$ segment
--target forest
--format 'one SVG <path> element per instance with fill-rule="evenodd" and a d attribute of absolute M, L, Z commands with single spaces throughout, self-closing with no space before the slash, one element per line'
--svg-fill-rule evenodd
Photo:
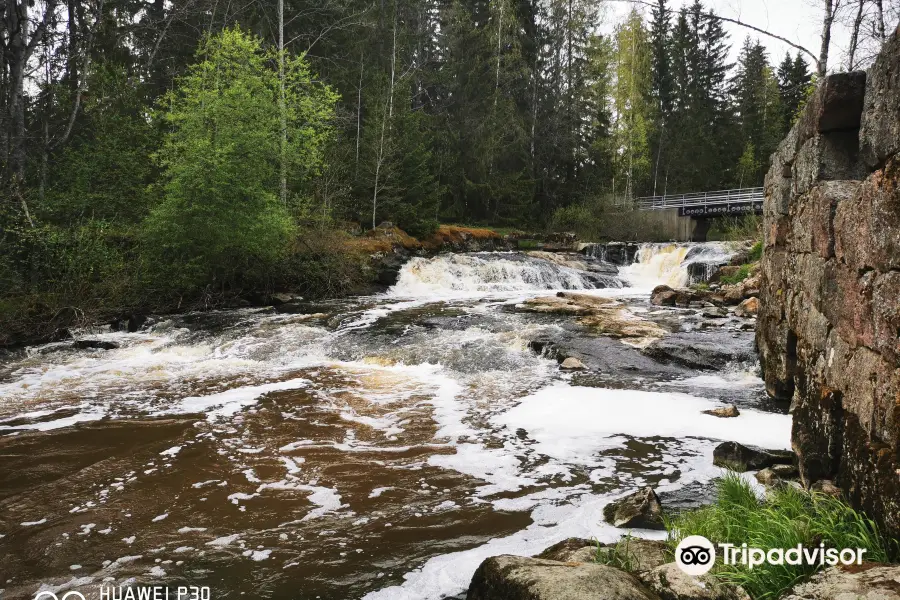
<path fill-rule="evenodd" d="M 0 316 L 22 328 L 51 319 L 75 318 L 100 307 L 118 310 L 210 304 L 234 290 L 294 288 L 310 294 L 343 294 L 359 276 L 348 240 L 387 220 L 417 238 L 429 235 L 441 222 L 547 231 L 602 217 L 610 205 L 638 196 L 760 185 L 770 156 L 827 65 L 829 19 L 837 18 L 839 0 L 826 0 L 822 56 L 800 48 L 784 56 L 770 56 L 752 27 L 744 40 L 730 40 L 720 19 L 699 1 L 676 10 L 671 0 L 632 2 L 630 12 L 614 21 L 605 3 L 592 0 L 80 0 L 6 0 L 1 6 L 0 119 Z M 887 8 L 878 0 L 843 1 L 858 36 L 884 40 Z M 856 68 L 862 59 L 852 52 L 844 68 Z M 732 65 L 731 44 L 741 48 Z"/>

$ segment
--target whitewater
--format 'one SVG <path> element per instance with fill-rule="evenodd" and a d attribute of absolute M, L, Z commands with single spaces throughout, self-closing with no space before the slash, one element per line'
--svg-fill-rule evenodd
<path fill-rule="evenodd" d="M 773 448 L 789 448 L 790 418 L 768 407 L 755 364 L 745 362 L 706 372 L 653 363 L 632 346 L 582 330 L 570 317 L 521 312 L 524 300 L 567 290 L 612 298 L 637 318 L 649 319 L 675 334 L 699 331 L 699 310 L 652 307 L 647 293 L 657 284 L 683 285 L 727 260 L 734 249 L 724 244 L 642 245 L 634 264 L 617 267 L 587 256 L 546 256 L 539 253 L 473 253 L 411 259 L 402 269 L 397 284 L 381 295 L 286 306 L 159 317 L 140 332 L 83 331 L 80 336 L 115 343 L 112 350 L 73 350 L 69 341 L 35 347 L 0 364 L 0 438 L 3 453 L 24 457 L 0 469 L 6 485 L 0 497 L 0 570 L 8 574 L 4 597 L 32 597 L 36 591 L 109 582 L 205 582 L 216 597 L 434 599 L 463 595 L 480 560 L 499 553 L 534 554 L 569 536 L 612 541 L 623 533 L 602 522 L 602 509 L 610 501 L 647 484 L 676 504 L 706 495 L 720 470 L 712 466 L 712 449 L 723 439 Z M 596 362 L 590 373 L 561 373 L 556 360 L 530 349 L 538 339 L 572 344 Z M 701 412 L 727 403 L 739 404 L 741 417 L 721 420 Z M 749 345 L 752 334 L 734 328 L 721 335 Z"/>

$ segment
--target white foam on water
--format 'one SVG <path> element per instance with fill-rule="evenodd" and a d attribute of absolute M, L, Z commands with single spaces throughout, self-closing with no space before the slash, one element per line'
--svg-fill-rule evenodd
<path fill-rule="evenodd" d="M 719 242 L 705 242 L 703 243 L 688 243 L 668 244 L 650 243 L 642 244 L 637 253 L 633 264 L 620 268 L 620 274 L 634 289 L 651 290 L 658 285 L 663 284 L 675 288 L 686 287 L 690 282 L 688 266 L 695 263 L 710 265 L 724 264 L 737 252 L 734 244 Z"/>
<path fill-rule="evenodd" d="M 593 287 L 585 276 L 585 272 L 538 258 L 514 254 L 446 254 L 431 258 L 413 258 L 402 267 L 397 282 L 387 293 L 392 296 L 414 298 L 464 297 L 469 296 L 482 297 L 487 293 L 497 293 L 562 289 L 585 289 Z"/>
<path fill-rule="evenodd" d="M 621 444 L 621 434 L 639 437 L 667 437 L 681 439 L 692 437 L 734 441 L 776 449 L 790 449 L 791 416 L 744 409 L 738 418 L 723 419 L 701 413 L 720 406 L 718 402 L 685 394 L 553 385 L 525 398 L 514 408 L 494 418 L 494 422 L 514 430 L 522 427 L 538 443 L 535 449 L 543 454 L 567 463 L 591 465 L 597 464 L 596 451 Z"/>
<path fill-rule="evenodd" d="M 659 466 L 677 464 L 682 475 L 675 483 L 663 480 L 656 488 L 660 492 L 676 490 L 694 482 L 708 482 L 722 473 L 712 462 L 713 439 L 727 439 L 772 448 L 788 448 L 790 438 L 790 417 L 745 410 L 740 418 L 724 420 L 702 415 L 700 411 L 717 406 L 714 401 L 685 394 L 577 387 L 560 384 L 543 389 L 523 399 L 514 407 L 495 416 L 491 422 L 510 430 L 525 429 L 529 438 L 537 441 L 530 448 L 564 465 L 588 465 L 597 467 L 591 477 L 602 479 L 614 475 L 614 464 L 596 453 L 625 443 L 624 435 L 639 437 L 674 437 L 683 446 L 678 457 L 664 455 Z M 532 525 L 507 537 L 494 539 L 473 549 L 433 557 L 421 568 L 406 574 L 404 584 L 378 590 L 365 596 L 366 600 L 435 600 L 465 591 L 478 564 L 488 557 L 502 554 L 533 555 L 568 537 L 595 538 L 605 543 L 618 539 L 622 531 L 603 523 L 602 510 L 611 500 L 631 490 L 605 496 L 594 495 L 586 485 L 567 488 L 551 488 L 522 497 L 493 500 L 492 504 L 496 510 L 531 511 Z M 664 538 L 665 532 L 637 531 L 643 537 Z M 510 460 L 500 470 L 510 476 L 515 469 Z M 642 477 L 633 480 L 634 486 L 641 485 Z M 489 481 L 497 475 L 486 472 Z"/>

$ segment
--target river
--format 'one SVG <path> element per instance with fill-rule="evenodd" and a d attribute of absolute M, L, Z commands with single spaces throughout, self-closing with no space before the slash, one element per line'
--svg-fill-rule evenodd
<path fill-rule="evenodd" d="M 0 365 L 0 598 L 33 598 L 37 590 L 89 589 L 100 582 L 209 585 L 212 598 L 435 599 L 461 595 L 482 559 L 501 553 L 533 554 L 569 536 L 615 540 L 622 532 L 602 523 L 602 506 L 639 486 L 653 485 L 667 503 L 689 505 L 703 500 L 719 470 L 712 466 L 712 449 L 723 439 L 775 448 L 789 447 L 790 418 L 768 402 L 751 353 L 753 333 L 734 318 L 704 330 L 702 308 L 661 308 L 649 305 L 649 290 L 658 283 L 687 284 L 689 263 L 727 259 L 724 245 L 643 246 L 635 264 L 616 269 L 599 258 L 557 260 L 520 254 L 462 254 L 413 259 L 403 267 L 397 284 L 382 295 L 284 306 L 159 317 L 137 333 L 94 331 L 89 339 L 115 343 L 109 350 L 74 350 L 70 341 L 33 347 Z M 518 311 L 521 302 L 564 288 L 616 300 L 628 315 L 679 335 L 708 336 L 713 343 L 741 348 L 749 358 L 703 371 L 653 360 L 640 352 L 649 340 L 598 337 L 568 316 Z M 528 346 L 539 338 L 573 348 L 590 369 L 569 374 Z M 740 417 L 725 420 L 700 413 L 728 402 L 740 407 Z"/>

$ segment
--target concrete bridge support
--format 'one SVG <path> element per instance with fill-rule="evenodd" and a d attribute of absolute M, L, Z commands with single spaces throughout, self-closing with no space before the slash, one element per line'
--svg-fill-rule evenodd
<path fill-rule="evenodd" d="M 642 218 L 646 220 L 648 230 L 657 231 L 660 238 L 658 241 L 705 241 L 710 227 L 709 219 L 698 219 L 688 216 L 680 216 L 678 207 L 660 210 L 646 211 L 641 212 Z"/>

